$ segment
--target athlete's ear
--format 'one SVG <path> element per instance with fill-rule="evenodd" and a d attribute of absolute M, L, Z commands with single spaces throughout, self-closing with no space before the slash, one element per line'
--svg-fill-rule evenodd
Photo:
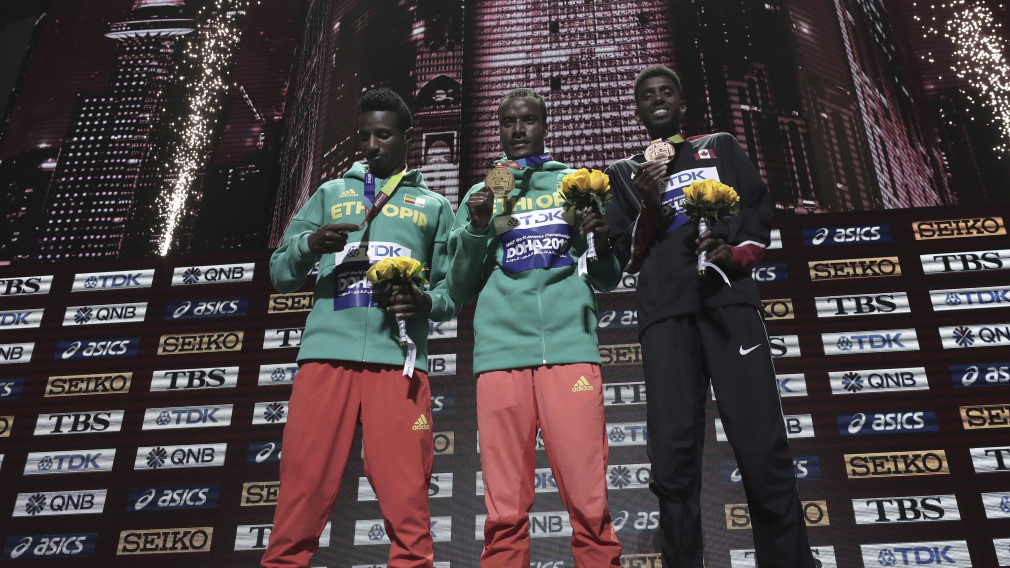
<path fill-rule="evenodd" d="M 637 121 L 641 123 L 642 121 L 641 116 L 638 109 L 637 104 L 636 105 L 634 112 L 634 116 Z"/>
<path fill-rule="evenodd" d="M 413 140 L 415 131 L 413 127 L 409 127 L 403 134 L 404 144 L 409 147 L 409 146 Z"/>

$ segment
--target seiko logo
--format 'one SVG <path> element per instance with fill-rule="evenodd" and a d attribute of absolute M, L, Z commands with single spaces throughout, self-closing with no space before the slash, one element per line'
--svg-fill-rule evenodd
<path fill-rule="evenodd" d="M 179 528 L 140 530 L 122 530 L 117 550 L 117 555 L 163 553 L 204 552 L 210 551 L 213 531 L 213 527 L 193 527 L 189 528 Z"/>
<path fill-rule="evenodd" d="M 858 413 L 852 415 L 844 414 L 837 417 L 840 435 L 849 435 L 880 434 L 895 433 L 905 433 L 919 431 L 934 431 L 938 429 L 935 413 L 931 411 L 909 411 L 907 412 Z"/>
<path fill-rule="evenodd" d="M 21 378 L 15 379 L 0 379 L 0 401 L 7 400 L 14 400 L 19 399 L 22 392 L 25 379 Z"/>
<path fill-rule="evenodd" d="M 455 405 L 455 394 L 451 392 L 446 393 L 431 393 L 431 411 L 432 415 L 446 415 L 454 413 Z"/>
<path fill-rule="evenodd" d="M 648 440 L 647 428 L 645 422 L 629 422 L 625 423 L 610 423 L 606 425 L 606 430 L 610 447 L 625 446 L 645 446 Z"/>
<path fill-rule="evenodd" d="M 67 473 L 81 473 L 111 471 L 116 451 L 115 447 L 107 449 L 46 452 L 34 452 L 29 454 L 25 466 L 24 475 L 33 475 Z"/>
<path fill-rule="evenodd" d="M 802 501 L 801 504 L 805 523 L 807 527 L 828 526 L 830 525 L 826 501 Z M 745 504 L 727 504 L 724 506 L 727 526 L 729 530 L 752 529 L 751 518 L 749 512 L 749 507 Z"/>
<path fill-rule="evenodd" d="M 960 517 L 956 497 L 952 495 L 929 495 L 925 496 L 889 497 L 852 499 L 853 508 L 855 513 L 856 524 L 870 524 L 941 521 L 959 521 Z"/>
<path fill-rule="evenodd" d="M 939 327 L 939 332 L 944 349 L 953 349 L 997 346 L 1010 344 L 1010 324 L 1006 323 L 995 323 Z"/>
<path fill-rule="evenodd" d="M 881 392 L 889 392 L 897 390 L 929 390 L 926 370 L 922 367 L 907 368 L 860 370 L 829 372 L 830 383 L 833 394 L 851 394 Z"/>
<path fill-rule="evenodd" d="M 637 343 L 632 344 L 612 345 L 599 345 L 598 351 L 603 365 L 614 365 L 635 364 L 639 365 L 642 363 L 641 346 Z"/>
<path fill-rule="evenodd" d="M 3 555 L 3 559 L 71 558 L 93 556 L 98 533 L 75 533 L 71 534 L 18 536 L 8 536 Z"/>
<path fill-rule="evenodd" d="M 54 359 L 61 360 L 93 359 L 119 357 L 135 357 L 139 346 L 140 338 L 125 338 L 122 339 L 63 341 L 58 343 Z"/>
<path fill-rule="evenodd" d="M 163 511 L 168 510 L 216 508 L 218 502 L 220 485 L 197 485 L 195 486 L 138 488 L 131 489 L 128 496 L 126 511 L 130 512 L 139 511 Z"/>
<path fill-rule="evenodd" d="M 311 311 L 314 306 L 314 297 L 313 292 L 302 292 L 304 293 L 276 294 L 270 296 L 268 308 L 268 313 L 272 314 L 277 313 L 302 312 Z"/>
<path fill-rule="evenodd" d="M 277 401 L 275 402 L 259 402 L 254 405 L 252 424 L 279 424 L 286 423 L 288 418 L 288 401 Z"/>
<path fill-rule="evenodd" d="M 815 281 L 899 276 L 901 275 L 901 269 L 898 257 L 880 257 L 878 258 L 867 258 L 808 262 L 811 280 Z"/>
<path fill-rule="evenodd" d="M 234 332 L 198 333 L 193 334 L 165 335 L 161 336 L 157 355 L 237 351 L 241 351 L 244 332 Z"/>
<path fill-rule="evenodd" d="M 933 541 L 931 542 L 921 542 L 890 544 L 861 544 L 863 566 L 930 566 L 935 565 L 953 568 L 971 568 L 973 564 L 965 541 Z"/>
<path fill-rule="evenodd" d="M 221 388 L 232 388 L 236 386 L 239 371 L 239 367 L 212 367 L 207 368 L 168 370 L 154 371 L 151 383 L 150 392 L 160 391 L 191 390 Z"/>
<path fill-rule="evenodd" d="M 642 554 L 621 554 L 620 561 L 623 568 L 662 568 L 662 562 L 661 553 L 646 553 Z"/>
<path fill-rule="evenodd" d="M 15 416 L 0 416 L 0 438 L 6 438 L 10 436 L 12 429 Z"/>
<path fill-rule="evenodd" d="M 985 217 L 980 218 L 912 222 L 912 226 L 914 235 L 916 240 L 987 236 L 1002 235 L 1006 234 L 1002 217 Z"/>
<path fill-rule="evenodd" d="M 847 465 L 847 474 L 849 478 L 858 479 L 865 478 L 916 475 L 949 474 L 945 452 L 941 450 L 914 451 L 860 454 L 846 454 L 844 458 Z"/>
<path fill-rule="evenodd" d="M 289 363 L 287 364 L 271 364 L 261 365 L 259 373 L 258 386 L 287 385 L 291 385 L 299 368 L 298 363 Z"/>
<path fill-rule="evenodd" d="M 878 330 L 854 332 L 828 333 L 821 333 L 825 355 L 837 355 L 861 353 L 912 351 L 919 351 L 919 346 L 915 329 L 908 328 L 906 329 Z"/>
<path fill-rule="evenodd" d="M 429 376 L 433 376 L 456 375 L 456 354 L 440 354 L 434 355 L 428 354 L 427 359 L 429 372 Z"/>
<path fill-rule="evenodd" d="M 458 322 L 457 318 L 453 318 L 444 322 L 439 322 L 429 321 L 429 329 L 428 340 L 455 338 L 457 337 Z"/>
<path fill-rule="evenodd" d="M 251 442 L 248 450 L 247 463 L 254 464 L 268 464 L 279 463 L 282 447 L 282 440 L 277 440 L 268 442 Z"/>
<path fill-rule="evenodd" d="M 83 375 L 50 377 L 45 392 L 46 397 L 128 393 L 132 379 L 132 372 L 99 375 Z"/>
<path fill-rule="evenodd" d="M 646 394 L 644 382 L 631 382 L 627 383 L 603 383 L 604 401 L 605 406 L 639 405 L 646 404 Z"/>
<path fill-rule="evenodd" d="M 637 327 L 638 323 L 637 310 L 608 310 L 599 313 L 597 326 L 601 329 L 610 328 L 614 329 L 618 328 Z"/>
<path fill-rule="evenodd" d="M 572 534 L 572 529 L 567 511 L 555 511 L 551 512 L 529 512 L 529 536 L 533 538 L 570 538 Z M 486 515 L 476 515 L 475 522 L 475 540 L 483 541 Z M 356 533 L 356 541 L 357 545 L 357 530 Z M 379 519 L 380 527 L 382 521 Z"/>
<path fill-rule="evenodd" d="M 782 358 L 801 357 L 798 335 L 783 335 L 781 336 L 769 336 L 769 342 L 772 358 Z"/>
<path fill-rule="evenodd" d="M 997 404 L 995 405 L 986 405 L 964 406 L 960 407 L 960 411 L 964 429 L 1010 428 L 1010 405 L 1004 404 Z"/>
<path fill-rule="evenodd" d="M 1010 248 L 1001 250 L 995 250 L 940 254 L 924 254 L 919 256 L 925 274 L 931 274 L 957 272 L 972 272 L 1004 269 L 1010 266 L 1007 261 L 1010 261 Z"/>
<path fill-rule="evenodd" d="M 760 264 L 751 269 L 751 276 L 754 281 L 758 283 L 779 283 L 788 282 L 788 272 L 785 264 Z"/>
<path fill-rule="evenodd" d="M 889 225 L 879 225 L 876 226 L 838 227 L 810 229 L 803 229 L 804 244 L 809 247 L 846 245 L 892 241 L 891 229 Z"/>
<path fill-rule="evenodd" d="M 0 330 L 39 328 L 44 310 L 45 309 L 23 309 L 25 310 L 0 311 Z"/>
<path fill-rule="evenodd" d="M 266 550 L 272 530 L 272 524 L 261 524 L 259 525 L 238 525 L 235 543 L 235 550 Z M 319 536 L 318 546 L 324 548 L 330 546 L 330 538 L 332 531 L 332 522 L 327 522 Z"/>
<path fill-rule="evenodd" d="M 815 301 L 818 317 L 839 317 L 865 315 L 873 315 L 899 313 L 909 313 L 910 309 L 907 294 L 903 292 L 895 292 L 881 294 L 815 297 Z"/>
<path fill-rule="evenodd" d="M 1010 287 L 1004 286 L 939 290 L 930 290 L 930 298 L 934 311 L 996 308 L 1010 307 Z"/>
<path fill-rule="evenodd" d="M 120 410 L 47 414 L 39 415 L 34 435 L 84 434 L 95 433 L 120 432 L 125 411 Z"/>
<path fill-rule="evenodd" d="M 454 477 L 453 473 L 433 473 L 429 481 L 428 498 L 451 498 L 453 494 L 453 481 Z M 376 501 L 377 497 L 369 482 L 367 477 L 359 477 L 358 494 L 358 501 Z M 483 495 L 483 484 L 479 480 L 480 489 L 477 495 Z M 480 477 L 480 471 L 477 476 Z"/>
<path fill-rule="evenodd" d="M 54 516 L 59 515 L 90 514 L 102 514 L 108 490 L 97 490 L 27 493 L 18 493 L 12 517 Z"/>
<path fill-rule="evenodd" d="M 75 275 L 71 291 L 74 292 L 87 291 L 118 290 L 132 288 L 147 288 L 152 287 L 155 269 L 118 272 L 83 273 Z"/>
<path fill-rule="evenodd" d="M 240 506 L 265 506 L 276 505 L 280 487 L 280 481 L 269 481 L 267 482 L 252 482 L 244 484 L 240 502 Z"/>
<path fill-rule="evenodd" d="M 821 470 L 818 456 L 793 457 L 794 475 L 797 481 L 821 480 Z M 722 483 L 727 484 L 733 484 L 742 482 L 743 477 L 735 460 L 722 460 L 720 464 Z"/>
<path fill-rule="evenodd" d="M 66 309 L 63 326 L 139 322 L 144 321 L 147 308 L 147 302 L 135 303 L 87 306 L 73 306 Z"/>
<path fill-rule="evenodd" d="M 982 364 L 951 366 L 950 373 L 955 387 L 992 386 L 1010 384 L 1010 363 L 989 363 Z"/>
<path fill-rule="evenodd" d="M 293 327 L 290 328 L 267 329 L 264 334 L 263 349 L 295 348 L 301 345 L 302 337 L 305 327 Z"/>
<path fill-rule="evenodd" d="M 446 431 L 442 432 L 433 432 L 432 436 L 433 442 L 433 448 L 435 456 L 442 455 L 450 455 L 454 454 L 454 431 Z"/>
<path fill-rule="evenodd" d="M 225 442 L 215 444 L 203 444 L 172 446 L 147 446 L 138 448 L 134 466 L 134 470 L 153 469 L 168 469 L 202 467 L 216 467 L 224 465 L 227 446 Z"/>
<path fill-rule="evenodd" d="M 246 263 L 244 264 L 212 265 L 201 266 L 181 267 L 174 269 L 171 286 L 187 285 L 208 284 L 228 282 L 232 283 L 252 281 L 255 263 Z"/>
<path fill-rule="evenodd" d="M 815 435 L 811 414 L 798 414 L 796 415 L 783 415 L 784 423 L 788 438 L 813 438 Z M 727 442 L 728 439 L 721 419 L 717 418 L 715 420 L 716 439 L 720 442 Z"/>
<path fill-rule="evenodd" d="M 47 276 L 12 278 L 6 278 L 0 279 L 0 297 L 9 296 L 32 295 L 40 295 L 49 293 L 53 278 L 52 274 Z"/>
<path fill-rule="evenodd" d="M 970 451 L 972 458 L 974 469 L 976 473 L 1002 472 L 1010 472 L 1010 447 L 996 447 L 971 448 Z"/>
<path fill-rule="evenodd" d="M 0 344 L 0 364 L 9 364 L 26 363 L 30 362 L 34 347 L 34 343 L 12 343 L 8 344 Z"/>
<path fill-rule="evenodd" d="M 222 405 L 185 407 L 163 408 L 146 409 L 142 430 L 227 426 L 231 424 L 232 404 Z"/>
<path fill-rule="evenodd" d="M 761 304 L 763 316 L 765 320 L 777 320 L 794 319 L 794 312 L 792 300 L 788 298 L 783 299 L 776 299 L 762 300 Z"/>
<path fill-rule="evenodd" d="M 248 297 L 213 299 L 192 300 L 169 302 L 167 306 L 165 320 L 181 319 L 247 315 L 248 306 Z"/>

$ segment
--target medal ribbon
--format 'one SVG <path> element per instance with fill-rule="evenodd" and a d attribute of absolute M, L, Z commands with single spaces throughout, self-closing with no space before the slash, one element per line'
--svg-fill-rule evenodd
<path fill-rule="evenodd" d="M 371 221 L 388 201 L 406 172 L 404 170 L 392 176 L 384 185 L 379 195 L 375 196 L 375 176 L 370 173 L 366 173 L 364 177 L 364 192 L 365 196 L 372 204 L 371 208 L 367 211 L 365 222 Z"/>
<path fill-rule="evenodd" d="M 685 140 L 682 135 L 679 133 L 675 135 L 666 139 L 669 141 L 675 144 L 684 142 Z"/>
<path fill-rule="evenodd" d="M 520 169 L 526 167 L 548 162 L 553 160 L 551 153 L 545 151 L 545 153 L 535 156 L 513 160 L 496 164 L 496 167 L 503 167 L 515 169 Z"/>

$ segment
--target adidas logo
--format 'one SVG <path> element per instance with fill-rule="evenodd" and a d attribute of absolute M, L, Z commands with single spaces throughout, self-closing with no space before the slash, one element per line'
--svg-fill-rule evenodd
<path fill-rule="evenodd" d="M 573 392 L 591 391 L 595 389 L 593 386 L 589 384 L 588 380 L 583 376 L 575 383 L 572 389 Z"/>
<path fill-rule="evenodd" d="M 430 430 L 431 427 L 430 424 L 424 415 L 422 414 L 414 424 L 412 428 L 414 430 Z"/>
<path fill-rule="evenodd" d="M 359 196 L 358 195 L 354 190 L 353 188 L 349 188 L 339 195 L 338 198 L 355 197 Z"/>

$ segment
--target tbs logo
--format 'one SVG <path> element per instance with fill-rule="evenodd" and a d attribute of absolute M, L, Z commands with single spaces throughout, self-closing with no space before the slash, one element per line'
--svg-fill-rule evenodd
<path fill-rule="evenodd" d="M 805 245 L 809 247 L 846 245 L 877 242 L 892 242 L 891 229 L 889 225 L 878 225 L 880 226 L 844 227 L 809 229 L 803 229 Z"/>
<path fill-rule="evenodd" d="M 788 274 L 785 264 L 761 264 L 752 268 L 751 275 L 752 279 L 758 283 L 779 283 L 788 282 Z"/>
<path fill-rule="evenodd" d="M 27 295 L 45 294 L 49 293 L 53 278 L 52 274 L 48 276 L 0 279 L 0 297 Z"/>
<path fill-rule="evenodd" d="M 102 358 L 125 357 L 135 357 L 139 346 L 139 338 L 126 338 L 124 339 L 92 340 L 74 341 L 64 341 L 58 343 L 54 359 L 62 360 L 97 359 Z"/>
<path fill-rule="evenodd" d="M 922 411 L 876 413 L 857 413 L 853 415 L 838 415 L 839 434 L 846 435 L 853 435 L 899 433 L 906 433 L 916 431 L 937 431 L 938 427 L 935 412 Z"/>
<path fill-rule="evenodd" d="M 187 509 L 199 509 L 216 508 L 219 496 L 219 485 L 197 485 L 195 486 L 170 487 L 136 488 L 130 490 L 126 511 L 157 511 Z"/>
<path fill-rule="evenodd" d="M 239 297 L 241 298 L 221 299 L 191 300 L 171 302 L 166 306 L 166 320 L 246 315 L 248 308 L 248 297 Z"/>

